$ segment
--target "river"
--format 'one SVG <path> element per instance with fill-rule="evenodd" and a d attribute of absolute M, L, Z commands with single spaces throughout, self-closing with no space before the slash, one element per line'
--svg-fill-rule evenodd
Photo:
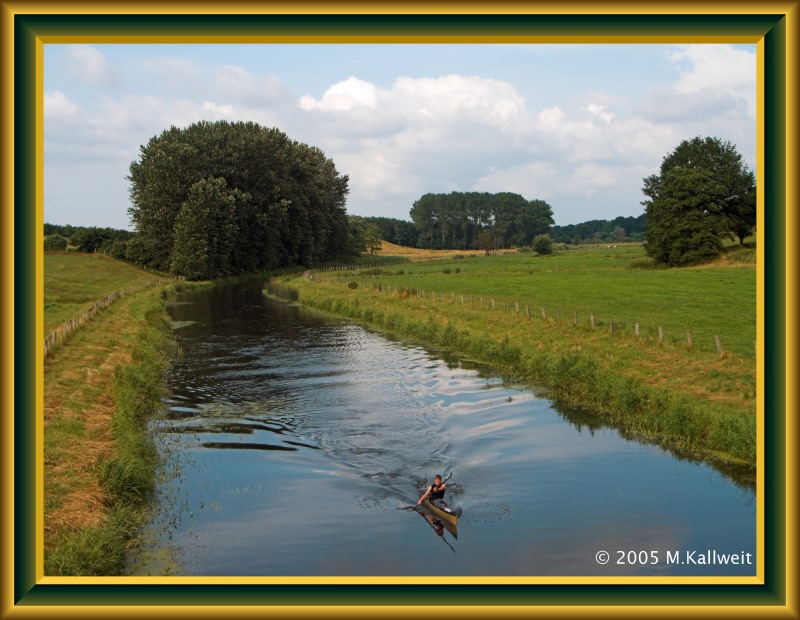
<path fill-rule="evenodd" d="M 184 293 L 169 309 L 184 353 L 172 371 L 164 416 L 153 422 L 152 432 L 164 461 L 151 519 L 142 532 L 142 546 L 129 557 L 128 574 L 228 576 L 403 576 L 754 575 L 756 570 L 756 493 L 751 478 L 721 472 L 708 465 L 680 458 L 656 446 L 630 441 L 588 417 L 558 411 L 530 387 L 503 379 L 479 363 L 398 341 L 354 324 L 263 296 L 260 283 L 247 282 Z M 445 498 L 464 511 L 455 529 L 412 507 L 435 473 L 452 474 Z"/>

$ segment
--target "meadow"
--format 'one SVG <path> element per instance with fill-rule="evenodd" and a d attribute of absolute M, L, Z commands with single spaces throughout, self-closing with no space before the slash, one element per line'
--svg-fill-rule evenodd
<path fill-rule="evenodd" d="M 603 246 L 565 250 L 546 257 L 524 252 L 487 256 L 474 252 L 434 252 L 385 246 L 379 255 L 363 259 L 358 268 L 279 275 L 272 289 L 305 305 L 346 316 L 412 340 L 474 357 L 525 379 L 559 404 L 584 410 L 627 435 L 652 441 L 692 456 L 754 465 L 756 456 L 756 268 L 752 250 L 731 252 L 715 265 L 677 270 L 649 269 L 640 245 Z M 44 509 L 45 573 L 49 575 L 118 574 L 154 483 L 155 455 L 143 423 L 159 407 L 167 368 L 176 354 L 163 304 L 175 283 L 138 288 L 158 281 L 160 277 L 111 258 L 75 253 L 44 254 L 44 334 L 116 291 L 136 289 L 105 307 L 44 360 Z M 687 329 L 693 334 L 692 347 L 685 341 Z M 719 336 L 723 349 L 717 351 L 714 336 Z M 375 267 L 376 261 L 396 263 Z"/>
<path fill-rule="evenodd" d="M 756 274 L 754 262 L 735 253 L 719 263 L 694 268 L 654 270 L 648 267 L 647 259 L 639 243 L 572 249 L 547 256 L 525 253 L 503 254 L 493 256 L 451 255 L 444 260 L 430 260 L 364 273 L 363 284 L 411 288 L 426 295 L 463 296 L 471 303 L 495 304 L 516 311 L 516 303 L 539 315 L 543 307 L 547 316 L 556 316 L 560 310 L 563 321 L 573 321 L 577 312 L 579 322 L 585 322 L 594 314 L 597 326 L 609 327 L 612 320 L 616 330 L 633 332 L 638 322 L 641 333 L 655 335 L 662 326 L 665 342 L 687 343 L 687 331 L 692 333 L 692 347 L 701 350 L 716 351 L 716 335 L 725 350 L 746 357 L 755 358 L 756 318 Z M 743 254 L 752 258 L 752 252 Z"/>
<path fill-rule="evenodd" d="M 734 249 L 716 264 L 684 269 L 653 269 L 638 244 L 573 248 L 546 256 L 528 253 L 475 256 L 416 257 L 415 262 L 379 267 L 313 273 L 281 283 L 293 289 L 300 303 L 353 318 L 406 337 L 488 361 L 504 371 L 524 377 L 558 403 L 590 410 L 629 434 L 707 457 L 755 461 L 756 368 L 756 260 L 752 249 Z M 392 247 L 380 258 L 389 259 Z"/>
<path fill-rule="evenodd" d="M 150 272 L 144 271 L 122 261 L 112 259 L 100 254 L 86 254 L 75 252 L 46 252 L 44 256 L 44 334 L 46 335 L 66 321 L 78 315 L 109 294 L 157 281 L 159 277 Z"/>
<path fill-rule="evenodd" d="M 116 260 L 80 253 L 45 253 L 45 329 L 53 327 L 113 293 L 123 290 L 136 290 L 120 297 L 87 320 L 45 359 L 43 388 L 44 538 L 44 568 L 47 575 L 96 575 L 121 574 L 128 543 L 143 517 L 154 483 L 156 455 L 144 423 L 160 406 L 167 368 L 176 353 L 164 307 L 166 290 L 160 286 L 139 287 L 157 279 L 151 274 Z"/>

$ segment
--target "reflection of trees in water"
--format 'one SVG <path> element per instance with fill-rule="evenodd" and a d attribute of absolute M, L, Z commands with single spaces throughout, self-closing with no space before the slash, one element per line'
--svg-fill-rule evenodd
<path fill-rule="evenodd" d="M 640 444 L 650 446 L 657 445 L 662 451 L 681 461 L 689 462 L 698 465 L 707 465 L 728 478 L 741 489 L 754 492 L 756 487 L 756 467 L 745 464 L 741 464 L 717 458 L 712 460 L 672 447 L 665 446 L 631 433 L 627 433 L 602 419 L 591 411 L 554 404 L 554 408 L 562 418 L 568 422 L 579 432 L 588 431 L 593 437 L 597 431 L 607 429 L 615 430 L 620 436 L 629 441 L 634 441 Z"/>

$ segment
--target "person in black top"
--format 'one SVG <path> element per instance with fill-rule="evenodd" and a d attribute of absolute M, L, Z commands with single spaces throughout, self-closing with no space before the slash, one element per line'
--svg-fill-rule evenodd
<path fill-rule="evenodd" d="M 442 477 L 440 474 L 436 474 L 433 484 L 427 487 L 427 489 L 419 500 L 417 505 L 419 505 L 427 498 L 431 500 L 443 499 L 446 488 L 446 484 L 442 482 Z"/>

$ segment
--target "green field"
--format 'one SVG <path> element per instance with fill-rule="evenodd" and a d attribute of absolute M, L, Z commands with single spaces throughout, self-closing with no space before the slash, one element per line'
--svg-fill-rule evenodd
<path fill-rule="evenodd" d="M 517 303 L 523 312 L 527 304 L 532 314 L 557 317 L 560 309 L 562 321 L 573 323 L 577 312 L 578 322 L 585 323 L 594 315 L 597 326 L 609 329 L 612 321 L 615 329 L 634 333 L 638 321 L 641 336 L 658 337 L 658 326 L 663 328 L 665 342 L 687 344 L 687 331 L 691 332 L 693 347 L 698 350 L 716 352 L 716 335 L 724 350 L 749 358 L 755 358 L 756 318 L 756 264 L 731 262 L 694 268 L 660 270 L 631 267 L 644 263 L 646 258 L 641 245 L 631 245 L 570 250 L 545 257 L 529 253 L 421 262 L 338 276 L 368 287 L 378 284 L 382 287 L 414 289 L 430 298 L 459 300 L 463 294 L 466 304 L 490 306 L 493 298 L 497 308 L 516 313 Z"/>
<path fill-rule="evenodd" d="M 129 264 L 97 254 L 85 254 L 74 252 L 45 252 L 44 257 L 44 334 L 46 335 L 66 321 L 78 315 L 109 294 L 133 288 L 160 279 L 155 274 L 141 270 Z"/>
<path fill-rule="evenodd" d="M 354 318 L 406 337 L 488 361 L 501 369 L 523 376 L 561 404 L 589 409 L 627 433 L 696 453 L 723 453 L 751 463 L 755 460 L 756 364 L 756 269 L 753 249 L 736 249 L 716 264 L 694 268 L 662 270 L 650 268 L 640 244 L 566 250 L 547 257 L 529 253 L 430 260 L 376 268 L 315 273 L 313 278 L 285 279 L 283 286 L 292 288 L 302 304 Z"/>
<path fill-rule="evenodd" d="M 47 575 L 93 575 L 120 574 L 124 563 L 127 545 L 142 520 L 154 481 L 156 457 L 144 423 L 161 404 L 166 372 L 175 351 L 164 306 L 166 291 L 159 286 L 136 289 L 159 278 L 116 260 L 80 253 L 45 253 L 45 332 L 73 317 L 113 292 L 135 290 L 117 299 L 86 322 L 70 336 L 69 340 L 45 358 L 43 387 L 44 419 L 43 457 L 44 463 L 44 568 Z"/>

